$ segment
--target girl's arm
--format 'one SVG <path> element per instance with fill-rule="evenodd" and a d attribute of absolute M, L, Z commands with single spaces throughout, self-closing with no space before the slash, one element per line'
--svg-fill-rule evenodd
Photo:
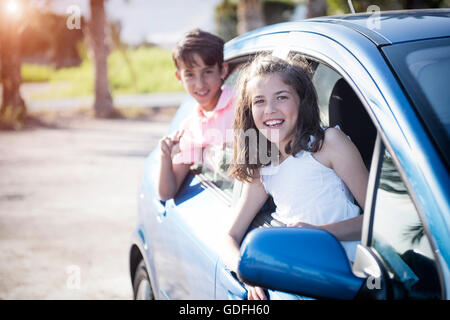
<path fill-rule="evenodd" d="M 325 132 L 325 138 L 321 150 L 313 155 L 315 158 L 335 171 L 348 188 L 362 209 L 364 209 L 369 174 L 365 166 L 361 156 L 358 150 L 351 140 L 342 132 L 338 129 L 334 128 L 328 128 Z M 363 215 L 357 217 L 335 223 L 320 226 L 320 228 L 328 231 L 337 237 L 340 241 L 360 240 L 361 235 Z"/>
<path fill-rule="evenodd" d="M 364 209 L 369 174 L 367 169 L 358 150 L 352 141 L 341 131 L 335 128 L 330 128 L 325 131 L 324 147 L 327 153 L 327 157 L 330 161 L 331 167 L 347 186 L 357 202 Z"/>
<path fill-rule="evenodd" d="M 233 271 L 237 272 L 238 265 L 240 254 L 240 244 L 246 232 L 252 221 L 265 202 L 269 198 L 259 178 L 255 178 L 251 183 L 244 183 L 242 195 L 236 207 L 236 214 L 229 230 L 225 238 L 225 242 L 224 255 L 223 259 L 226 265 Z"/>
<path fill-rule="evenodd" d="M 335 237 L 341 241 L 348 241 L 361 240 L 361 234 L 363 218 L 363 215 L 356 216 L 357 217 L 342 221 L 320 226 L 320 228 L 325 230 L 329 232 L 335 236 Z"/>
<path fill-rule="evenodd" d="M 363 216 L 359 214 L 359 216 L 350 219 L 328 224 L 318 226 L 300 222 L 293 223 L 286 226 L 291 227 L 300 227 L 320 229 L 325 230 L 329 232 L 335 236 L 338 240 L 343 241 L 355 241 L 361 239 L 361 235 Z"/>
<path fill-rule="evenodd" d="M 259 178 L 255 178 L 251 183 L 244 183 L 242 195 L 236 207 L 236 214 L 232 224 L 225 238 L 225 247 L 223 251 L 223 260 L 228 267 L 233 271 L 237 272 L 240 255 L 240 243 L 252 221 L 266 201 L 268 196 Z M 245 285 L 248 293 L 248 300 L 266 300 L 267 298 L 262 288 Z"/>

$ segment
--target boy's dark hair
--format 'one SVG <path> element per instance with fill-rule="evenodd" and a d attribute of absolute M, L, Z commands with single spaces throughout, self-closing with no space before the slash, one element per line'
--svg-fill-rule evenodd
<path fill-rule="evenodd" d="M 219 37 L 199 29 L 195 29 L 183 35 L 185 36 L 178 41 L 172 52 L 172 57 L 177 69 L 179 69 L 179 61 L 183 62 L 189 69 L 195 65 L 194 54 L 198 54 L 206 65 L 211 66 L 215 65 L 217 63 L 220 68 L 223 62 L 223 55 L 224 41 Z"/>

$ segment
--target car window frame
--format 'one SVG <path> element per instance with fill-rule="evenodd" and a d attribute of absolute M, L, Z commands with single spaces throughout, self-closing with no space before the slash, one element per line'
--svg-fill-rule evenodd
<path fill-rule="evenodd" d="M 434 241 L 423 213 L 418 203 L 416 195 L 413 190 L 396 154 L 389 141 L 373 113 L 371 108 L 364 95 L 353 80 L 342 67 L 332 60 L 328 61 L 308 53 L 303 53 L 299 48 L 291 47 L 289 54 L 293 51 L 300 54 L 306 59 L 325 65 L 339 74 L 350 86 L 364 107 L 372 121 L 377 131 L 377 136 L 369 172 L 369 181 L 366 193 L 366 199 L 364 213 L 362 233 L 361 244 L 370 250 L 369 242 L 370 242 L 372 235 L 374 212 L 375 208 L 376 192 L 378 188 L 379 178 L 381 172 L 382 158 L 385 147 L 392 156 L 395 165 L 398 170 L 403 181 L 410 195 L 415 208 L 424 227 L 425 233 L 432 249 L 438 272 L 441 289 L 441 294 L 442 298 L 447 298 L 444 277 L 440 263 L 440 260 L 436 253 L 437 249 Z"/>
<path fill-rule="evenodd" d="M 347 82 L 357 95 L 368 113 L 377 131 L 376 145 L 383 142 L 385 148 L 389 150 L 410 195 L 420 219 L 424 226 L 425 233 L 435 254 L 438 245 L 431 236 L 430 230 L 419 204 L 424 204 L 417 199 L 404 170 L 398 158 L 405 154 L 405 149 L 403 145 L 398 154 L 393 151 L 393 146 L 399 147 L 399 141 L 392 141 L 392 146 L 384 130 L 390 130 L 389 126 L 378 122 L 381 117 L 388 117 L 396 122 L 395 132 L 399 132 L 399 126 L 411 117 L 413 124 L 407 124 L 408 131 L 416 124 L 416 119 L 410 112 L 400 112 L 400 119 L 392 119 L 392 111 L 396 112 L 402 104 L 410 105 L 408 100 L 394 75 L 386 75 L 389 81 L 385 83 L 376 82 L 380 77 L 386 80 L 382 73 L 390 70 L 389 65 L 379 70 L 379 65 L 387 62 L 381 55 L 373 60 L 371 54 L 379 54 L 379 47 L 368 41 L 363 43 L 362 38 L 354 34 L 351 39 L 344 39 L 343 43 L 338 42 L 319 31 L 315 32 L 299 30 L 285 31 L 277 31 L 276 35 L 286 37 L 285 41 L 275 41 L 271 38 L 267 43 L 262 42 L 267 34 L 259 34 L 247 41 L 248 45 L 243 45 L 244 41 L 232 44 L 226 51 L 227 60 L 244 59 L 259 52 L 265 51 L 269 52 L 276 51 L 277 46 L 284 45 L 308 58 L 313 59 L 330 67 L 340 74 Z M 368 184 L 366 203 L 364 215 L 362 245 L 367 244 L 367 238 L 370 233 L 373 224 L 371 220 L 373 214 L 372 201 L 374 188 L 378 188 L 379 179 L 375 179 L 380 172 L 378 167 L 382 163 L 371 164 L 369 175 L 369 183 L 372 179 L 372 185 Z M 442 262 L 445 266 L 446 260 L 440 256 L 436 261 L 444 298 L 450 296 L 446 294 L 445 277 L 441 267 Z M 362 48 L 365 53 L 357 58 L 347 46 L 353 39 L 358 40 L 357 47 Z M 355 64 L 359 64 L 355 70 L 348 70 L 341 62 L 343 57 L 355 59 Z M 325 46 L 328 48 L 338 50 L 339 60 L 330 56 L 322 50 Z M 399 105 L 392 110 L 386 99 L 386 95 Z M 419 133 L 412 136 L 412 141 L 416 142 L 424 133 L 420 130 Z M 426 178 L 431 175 L 427 172 L 423 172 L 422 166 L 416 166 L 414 172 L 420 171 L 424 173 Z M 376 155 L 380 153 L 375 146 L 372 161 L 379 161 Z M 439 181 L 433 180 L 429 191 L 439 185 Z M 367 95 L 366 90 L 371 87 L 376 88 L 371 95 Z M 425 143 L 425 152 L 431 148 L 430 143 Z M 294 33 L 298 35 L 290 37 Z M 388 111 L 382 112 L 382 108 Z M 436 179 L 432 174 L 431 178 Z"/>
<path fill-rule="evenodd" d="M 371 165 L 369 173 L 369 177 L 363 223 L 361 244 L 373 254 L 378 257 L 378 260 L 381 265 L 380 267 L 386 270 L 384 263 L 378 252 L 373 249 L 372 245 L 374 222 L 377 194 L 379 187 L 380 178 L 385 150 L 389 151 L 395 166 L 399 173 L 403 183 L 404 183 L 419 218 L 424 228 L 424 233 L 428 241 L 432 251 L 438 274 L 441 291 L 441 299 L 447 299 L 444 276 L 439 258 L 436 253 L 436 248 L 432 237 L 422 211 L 417 202 L 416 196 L 398 159 L 395 152 L 388 142 L 383 132 L 377 129 L 377 136 Z"/>
<path fill-rule="evenodd" d="M 233 189 L 232 194 L 231 196 L 225 192 L 207 178 L 203 173 L 199 172 L 200 173 L 195 173 L 195 175 L 199 180 L 202 188 L 211 192 L 228 206 L 231 207 L 233 202 L 234 195 L 236 187 L 236 183 L 234 181 L 233 184 Z"/>
<path fill-rule="evenodd" d="M 328 62 L 323 59 L 308 53 L 303 53 L 299 48 L 291 47 L 287 54 L 291 54 L 294 50 L 309 61 L 314 61 L 320 64 L 323 64 L 338 73 L 350 86 L 364 107 L 377 131 L 377 135 L 369 173 L 369 181 L 366 193 L 362 233 L 361 244 L 368 249 L 374 254 L 378 256 L 378 253 L 374 252 L 369 245 L 373 235 L 372 233 L 376 198 L 383 159 L 383 155 L 385 147 L 389 151 L 412 200 L 414 206 L 424 227 L 425 234 L 430 244 L 438 273 L 441 289 L 441 298 L 447 298 L 444 277 L 439 258 L 436 253 L 437 249 L 434 241 L 423 213 L 418 203 L 417 198 L 397 157 L 394 151 L 371 109 L 364 95 L 353 80 L 340 65 L 331 60 Z M 380 267 L 385 269 L 384 265 Z"/>
<path fill-rule="evenodd" d="M 441 289 L 441 297 L 446 299 L 446 290 L 444 278 L 439 258 L 436 254 L 436 247 L 432 237 L 426 220 L 424 219 L 424 215 L 418 203 L 417 198 L 397 157 L 387 137 L 381 127 L 366 98 L 349 74 L 336 62 L 331 59 L 325 61 L 326 56 L 317 57 L 307 52 L 302 52 L 301 48 L 297 48 L 293 45 L 287 52 L 288 55 L 294 52 L 299 54 L 308 60 L 323 64 L 336 72 L 347 82 L 358 97 L 372 121 L 377 131 L 377 135 L 369 173 L 369 181 L 366 193 L 366 201 L 364 211 L 361 244 L 375 254 L 371 249 L 370 245 L 373 234 L 373 221 L 375 210 L 376 198 L 383 158 L 382 158 L 385 147 L 389 151 L 412 200 L 413 204 L 417 211 L 420 220 L 424 227 L 425 234 L 431 246 L 438 273 Z M 229 61 L 244 61 L 262 52 L 247 53 L 241 56 L 234 57 Z M 265 50 L 269 52 L 276 51 L 275 47 L 273 50 Z"/>

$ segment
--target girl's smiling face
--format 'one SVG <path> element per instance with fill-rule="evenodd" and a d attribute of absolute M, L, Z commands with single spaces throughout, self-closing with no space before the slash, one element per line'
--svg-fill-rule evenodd
<path fill-rule="evenodd" d="M 292 138 L 294 134 L 297 122 L 299 110 L 300 99 L 296 91 L 289 85 L 285 83 L 277 72 L 265 75 L 256 77 L 250 80 L 247 85 L 248 94 L 250 99 L 253 119 L 258 130 L 270 141 L 276 144 L 283 155 L 285 154 L 285 146 Z"/>

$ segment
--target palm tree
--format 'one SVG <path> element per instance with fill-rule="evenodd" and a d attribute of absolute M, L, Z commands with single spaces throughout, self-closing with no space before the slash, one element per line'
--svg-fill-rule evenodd
<path fill-rule="evenodd" d="M 91 18 L 89 25 L 89 29 L 94 53 L 95 69 L 95 97 L 94 108 L 95 116 L 99 118 L 108 118 L 114 116 L 115 112 L 113 106 L 113 102 L 109 87 L 107 61 L 108 53 L 108 49 L 105 42 L 105 36 L 106 18 L 104 4 L 104 0 L 90 0 Z"/>
<path fill-rule="evenodd" d="M 311 18 L 315 17 L 326 16 L 327 14 L 327 1 L 325 0 L 308 0 L 307 9 L 307 18 Z"/>
<path fill-rule="evenodd" d="M 19 129 L 18 128 L 22 127 L 26 114 L 26 106 L 20 92 L 20 86 L 22 81 L 21 74 L 20 36 L 23 29 L 21 14 L 25 7 L 23 1 L 10 2 L 2 1 L 0 8 L 0 56 L 1 70 L 2 98 L 0 112 L 0 127 Z"/>
<path fill-rule="evenodd" d="M 237 28 L 238 34 L 243 34 L 251 30 L 256 29 L 265 25 L 265 21 L 263 11 L 263 5 L 261 0 L 238 0 L 237 5 L 237 15 L 238 19 Z"/>

